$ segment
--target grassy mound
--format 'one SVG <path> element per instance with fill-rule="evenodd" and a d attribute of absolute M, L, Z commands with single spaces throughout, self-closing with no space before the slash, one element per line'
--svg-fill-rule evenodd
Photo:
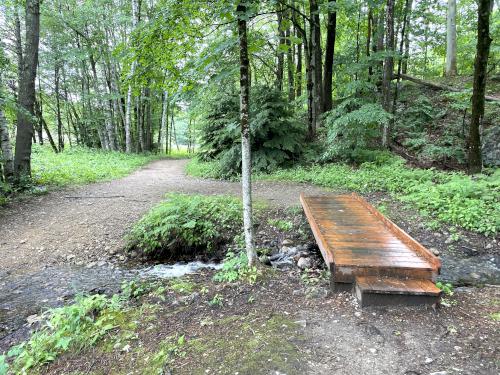
<path fill-rule="evenodd" d="M 227 196 L 212 196 L 177 194 L 169 194 L 166 201 L 159 204 L 149 211 L 133 228 L 128 238 L 128 248 L 139 250 L 150 256 L 167 258 L 179 254 L 194 256 L 198 253 L 209 253 L 215 250 L 219 244 L 232 240 L 235 234 L 242 230 L 242 205 L 239 199 Z"/>

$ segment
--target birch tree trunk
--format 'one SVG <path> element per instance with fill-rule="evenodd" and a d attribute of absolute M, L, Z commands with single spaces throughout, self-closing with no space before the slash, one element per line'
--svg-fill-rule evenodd
<path fill-rule="evenodd" d="M 2 158 L 4 174 L 5 178 L 7 182 L 12 182 L 14 175 L 14 161 L 10 140 L 7 124 L 2 107 L 4 101 L 0 100 L 0 146 L 2 153 Z"/>
<path fill-rule="evenodd" d="M 252 211 L 251 176 L 251 161 L 250 140 L 249 117 L 249 63 L 247 37 L 246 6 L 244 0 L 238 4 L 236 11 L 238 18 L 238 30 L 240 50 L 240 115 L 242 142 L 242 185 L 243 207 L 244 230 L 247 256 L 249 266 L 254 266 L 258 261 L 257 255 L 254 246 L 253 234 Z"/>
<path fill-rule="evenodd" d="M 492 40 L 489 34 L 489 19 L 493 0 L 479 0 L 478 17 L 477 49 L 474 67 L 474 77 L 472 101 L 472 110 L 468 144 L 468 155 L 469 171 L 471 174 L 476 173 L 480 173 L 482 169 L 481 140 L 480 135 L 480 128 L 484 114 L 485 92 L 488 59 L 490 47 Z"/>
<path fill-rule="evenodd" d="M 277 57 L 276 80 L 276 88 L 281 92 L 283 88 L 284 64 L 284 53 L 282 47 L 283 44 L 285 44 L 285 33 L 283 29 L 283 11 L 279 5 L 277 9 L 278 35 Z"/>
<path fill-rule="evenodd" d="M 447 32 L 446 39 L 447 43 L 446 54 L 446 68 L 445 72 L 446 76 L 457 76 L 457 44 L 456 40 L 457 36 L 456 31 L 456 0 L 448 0 L 447 15 Z"/>
<path fill-rule="evenodd" d="M 20 108 L 18 112 L 16 141 L 14 165 L 16 181 L 20 181 L 24 175 L 28 177 L 31 175 L 31 151 L 33 132 L 34 102 L 35 104 L 35 81 L 38 62 L 39 35 L 40 29 L 40 13 L 39 8 L 40 4 L 39 0 L 26 0 L 26 42 L 21 73 L 18 97 Z"/>
<path fill-rule="evenodd" d="M 322 81 L 322 62 L 321 39 L 320 21 L 318 4 L 316 0 L 310 0 L 310 28 L 311 70 L 313 82 L 313 119 L 312 123 L 313 123 L 314 134 L 315 134 L 319 124 L 319 119 L 322 112 L 322 92 L 323 88 Z"/>
<path fill-rule="evenodd" d="M 131 125 L 131 118 L 132 96 L 132 85 L 129 83 L 128 87 L 126 104 L 125 123 L 125 148 L 127 153 L 130 153 L 132 150 Z M 134 30 L 137 24 L 138 10 L 138 6 L 136 0 L 132 0 L 132 26 Z M 135 71 L 136 62 L 133 60 L 129 76 L 129 78 L 133 76 Z"/>
<path fill-rule="evenodd" d="M 161 120 L 161 124 L 159 132 L 159 145 L 158 145 L 160 152 L 163 150 L 163 134 L 166 134 L 166 126 L 168 113 L 167 112 L 168 93 L 166 90 L 163 92 L 162 111 Z"/>

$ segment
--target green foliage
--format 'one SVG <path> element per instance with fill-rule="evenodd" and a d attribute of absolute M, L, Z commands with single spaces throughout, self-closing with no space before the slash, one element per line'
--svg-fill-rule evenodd
<path fill-rule="evenodd" d="M 94 345 L 99 340 L 108 332 L 116 327 L 115 321 L 122 307 L 122 301 L 116 296 L 109 298 L 103 295 L 94 295 L 90 296 L 78 296 L 74 304 L 51 310 L 46 313 L 47 321 L 39 330 L 34 333 L 28 341 L 12 348 L 7 355 L 12 361 L 11 370 L 15 373 L 26 373 L 32 368 L 52 362 L 61 354 L 71 349 L 78 350 Z M 0 371 L 2 362 L 0 358 Z"/>
<path fill-rule="evenodd" d="M 146 371 L 146 373 L 152 373 L 163 374 L 165 366 L 171 364 L 176 357 L 184 357 L 186 353 L 182 350 L 186 344 L 186 340 L 184 335 L 177 337 L 170 337 L 161 342 L 160 347 L 157 353 L 155 353 L 150 363 L 152 371 L 154 368 L 157 372 L 150 371 Z"/>
<path fill-rule="evenodd" d="M 255 283 L 260 273 L 256 267 L 249 267 L 247 255 L 243 250 L 238 253 L 228 252 L 224 261 L 222 269 L 215 274 L 213 280 L 219 282 L 228 282 L 245 281 L 251 284 Z"/>
<path fill-rule="evenodd" d="M 215 294 L 215 296 L 209 301 L 209 305 L 213 307 L 222 307 L 223 305 L 223 297 L 219 294 Z"/>
<path fill-rule="evenodd" d="M 251 135 L 252 167 L 255 172 L 268 172 L 289 165 L 294 161 L 298 160 L 303 151 L 305 136 L 304 127 L 293 119 L 293 113 L 282 93 L 272 88 L 261 86 L 252 89 L 252 96 L 250 112 L 250 129 Z M 241 172 L 241 134 L 240 130 L 238 96 L 234 93 L 218 92 L 216 96 L 208 102 L 208 106 L 200 136 L 200 159 L 205 161 L 214 160 L 219 162 L 219 175 L 226 177 L 237 175 Z"/>
<path fill-rule="evenodd" d="M 325 123 L 327 131 L 326 144 L 326 150 L 323 156 L 323 160 L 341 160 L 359 162 L 366 161 L 364 151 L 375 147 L 377 138 L 380 136 L 380 130 L 383 125 L 390 121 L 392 116 L 384 110 L 380 104 L 373 103 L 365 101 L 356 97 L 352 97 L 342 101 L 335 109 L 327 113 Z"/>
<path fill-rule="evenodd" d="M 214 179 L 218 179 L 222 178 L 222 172 L 218 161 L 210 161 L 206 162 L 202 161 L 197 158 L 192 158 L 186 166 L 186 174 L 196 177 L 210 178 Z"/>
<path fill-rule="evenodd" d="M 176 292 L 182 294 L 191 294 L 196 286 L 197 285 L 193 282 L 180 278 L 175 278 L 170 281 L 170 287 Z"/>
<path fill-rule="evenodd" d="M 437 282 L 436 285 L 436 287 L 440 289 L 446 296 L 453 296 L 454 292 L 453 289 L 453 285 L 450 283 Z"/>
<path fill-rule="evenodd" d="M 274 227 L 281 231 L 286 232 L 291 231 L 293 228 L 293 224 L 291 221 L 278 219 L 269 219 L 268 222 L 269 225 Z"/>
<path fill-rule="evenodd" d="M 213 196 L 174 194 L 169 194 L 166 201 L 159 204 L 152 209 L 133 227 L 128 239 L 128 247 L 140 249 L 149 255 L 158 256 L 168 256 L 180 251 L 188 254 L 198 250 L 205 251 L 213 251 L 217 245 L 230 240 L 233 235 L 242 227 L 242 207 L 239 199 L 227 196 Z"/>
<path fill-rule="evenodd" d="M 80 184 L 113 179 L 125 176 L 134 170 L 156 158 L 156 156 L 151 155 L 131 154 L 127 154 L 119 152 L 111 152 L 79 147 L 70 148 L 61 153 L 56 154 L 47 146 L 33 145 L 32 158 L 32 173 L 34 183 L 42 185 L 51 185 L 64 186 L 72 184 Z"/>
<path fill-rule="evenodd" d="M 428 216 L 438 224 L 445 222 L 459 226 L 463 228 L 493 236 L 500 230 L 500 174 L 499 170 L 490 176 L 483 175 L 472 177 L 459 173 L 442 172 L 433 170 L 415 169 L 406 167 L 402 159 L 394 157 L 384 164 L 364 163 L 357 168 L 344 164 L 330 164 L 279 170 L 272 174 L 259 176 L 260 179 L 287 180 L 299 182 L 308 182 L 322 186 L 360 192 L 374 192 L 378 191 L 387 192 L 418 209 L 421 214 Z"/>

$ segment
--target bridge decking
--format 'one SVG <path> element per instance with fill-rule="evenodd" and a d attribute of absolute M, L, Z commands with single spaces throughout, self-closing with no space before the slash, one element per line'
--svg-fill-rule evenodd
<path fill-rule="evenodd" d="M 400 280 L 414 279 L 418 282 L 407 282 L 408 286 L 401 288 L 400 293 L 409 292 L 413 289 L 416 294 L 421 294 L 422 288 L 432 294 L 436 295 L 436 289 L 433 283 L 441 267 L 439 259 L 384 216 L 360 196 L 354 194 L 346 195 L 308 197 L 301 195 L 301 202 L 323 256 L 330 270 L 333 284 L 352 284 L 356 282 L 356 278 L 368 277 L 391 278 L 386 280 L 386 284 L 397 285 L 401 284 Z M 373 292 L 372 288 L 367 288 L 366 279 L 363 280 L 364 289 Z M 380 290 L 385 289 L 380 287 L 381 283 L 371 280 L 371 285 L 377 284 Z M 397 293 L 392 287 L 387 290 Z"/>

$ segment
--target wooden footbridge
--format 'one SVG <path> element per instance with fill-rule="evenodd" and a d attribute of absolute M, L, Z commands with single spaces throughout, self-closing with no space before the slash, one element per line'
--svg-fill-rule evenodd
<path fill-rule="evenodd" d="M 439 301 L 440 291 L 434 283 L 442 265 L 438 258 L 383 215 L 359 195 L 306 196 L 302 194 L 300 199 L 306 215 L 324 259 L 331 273 L 331 286 L 334 291 L 353 290 L 362 306 L 373 305 L 402 304 L 408 305 L 423 304 L 432 304 Z"/>

